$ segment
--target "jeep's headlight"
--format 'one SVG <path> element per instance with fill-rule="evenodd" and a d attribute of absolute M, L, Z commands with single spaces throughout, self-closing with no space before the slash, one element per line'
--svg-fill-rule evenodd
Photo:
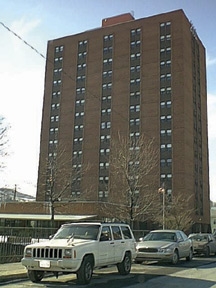
<path fill-rule="evenodd" d="M 64 252 L 64 258 L 72 258 L 72 249 L 65 249 Z"/>
<path fill-rule="evenodd" d="M 25 251 L 25 257 L 32 257 L 32 248 L 26 248 Z"/>

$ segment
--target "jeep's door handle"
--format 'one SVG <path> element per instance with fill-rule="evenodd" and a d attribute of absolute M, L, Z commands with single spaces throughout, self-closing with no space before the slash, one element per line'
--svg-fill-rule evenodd
<path fill-rule="evenodd" d="M 114 242 L 110 242 L 110 244 L 114 244 Z"/>
<path fill-rule="evenodd" d="M 125 243 L 125 241 L 121 241 L 121 243 Z"/>

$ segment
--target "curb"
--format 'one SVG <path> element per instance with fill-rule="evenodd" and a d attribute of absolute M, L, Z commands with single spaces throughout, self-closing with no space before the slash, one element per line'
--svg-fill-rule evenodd
<path fill-rule="evenodd" d="M 20 272 L 22 273 L 18 273 L 10 274 L 10 273 L 6 275 L 0 275 L 0 283 L 7 282 L 9 280 L 20 279 L 24 278 L 22 279 L 28 278 L 27 273 L 28 272 Z"/>

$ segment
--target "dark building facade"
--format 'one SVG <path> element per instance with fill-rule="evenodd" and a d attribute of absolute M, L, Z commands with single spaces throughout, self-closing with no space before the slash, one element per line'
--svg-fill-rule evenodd
<path fill-rule="evenodd" d="M 138 137 L 144 133 L 155 138 L 159 150 L 158 169 L 158 187 L 164 186 L 167 196 L 176 193 L 184 193 L 190 197 L 191 209 L 195 209 L 194 222 L 199 223 L 207 227 L 210 222 L 209 178 L 208 157 L 207 112 L 206 72 L 205 49 L 194 28 L 181 9 L 171 12 L 136 20 L 130 14 L 126 14 L 102 20 L 102 27 L 74 35 L 53 40 L 48 42 L 40 149 L 37 195 L 37 201 L 49 201 L 46 191 L 47 177 L 47 165 L 45 159 L 55 158 L 56 147 L 63 147 L 68 159 L 72 159 L 67 169 L 79 169 L 84 165 L 90 163 L 92 168 L 72 182 L 67 189 L 68 196 L 78 197 L 91 186 L 90 201 L 109 200 L 109 189 L 107 189 L 110 178 L 109 164 L 110 142 L 119 132 L 130 137 Z"/>

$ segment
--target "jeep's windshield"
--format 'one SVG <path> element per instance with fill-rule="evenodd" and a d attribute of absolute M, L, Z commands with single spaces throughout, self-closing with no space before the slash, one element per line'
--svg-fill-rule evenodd
<path fill-rule="evenodd" d="M 68 239 L 72 237 L 72 238 L 76 239 L 97 240 L 100 225 L 94 225 L 86 224 L 78 225 L 73 224 L 69 225 L 65 225 L 60 228 L 54 236 L 53 239 Z"/>

